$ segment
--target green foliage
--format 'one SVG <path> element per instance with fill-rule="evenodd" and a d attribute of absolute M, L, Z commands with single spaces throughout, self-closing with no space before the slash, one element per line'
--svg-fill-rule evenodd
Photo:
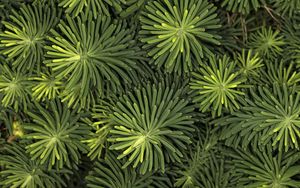
<path fill-rule="evenodd" d="M 93 160 L 97 158 L 98 159 L 100 159 L 102 156 L 102 150 L 106 147 L 106 143 L 107 139 L 106 139 L 109 134 L 110 130 L 112 129 L 111 126 L 107 125 L 106 125 L 102 127 L 95 127 L 95 133 L 94 131 L 91 135 L 91 138 L 85 141 L 89 147 L 90 149 L 88 156 Z"/>
<path fill-rule="evenodd" d="M 41 74 L 34 77 L 32 77 L 31 80 L 35 81 L 34 84 L 36 84 L 32 89 L 32 97 L 36 99 L 38 101 L 44 101 L 47 99 L 52 100 L 50 99 L 54 99 L 60 95 L 60 91 L 62 87 L 63 84 L 64 83 L 54 76 L 53 77 L 53 73 L 50 72 L 52 71 L 44 71 L 44 73 L 39 73 Z"/>
<path fill-rule="evenodd" d="M 226 7 L 226 10 L 236 13 L 249 14 L 252 9 L 253 9 L 256 11 L 261 7 L 265 5 L 265 1 L 263 0 L 219 0 L 221 1 L 221 5 L 222 7 Z"/>
<path fill-rule="evenodd" d="M 262 74 L 261 79 L 265 85 L 269 85 L 271 88 L 274 83 L 276 83 L 281 86 L 286 85 L 284 86 L 291 87 L 296 86 L 297 91 L 299 91 L 300 73 L 295 68 L 295 63 L 291 62 L 287 67 L 283 61 L 277 62 L 279 61 L 277 61 L 270 63 L 271 62 L 266 63 L 266 68 L 268 69 L 261 73 Z"/>
<path fill-rule="evenodd" d="M 236 178 L 236 170 L 233 165 L 229 163 L 231 162 L 227 159 L 226 160 L 224 155 L 219 156 L 213 153 L 209 156 L 209 160 L 205 163 L 203 168 L 201 169 L 199 178 L 201 183 L 199 187 L 202 188 L 218 188 L 216 187 L 225 188 L 233 188 L 237 187 L 237 179 L 240 177 Z"/>
<path fill-rule="evenodd" d="M 107 137 L 108 137 L 110 131 L 113 127 L 113 122 L 110 121 L 109 114 L 113 112 L 110 108 L 110 103 L 107 102 L 103 100 L 100 100 L 97 105 L 94 106 L 92 115 L 93 119 L 93 123 L 90 119 L 85 120 L 91 124 L 92 124 L 93 130 L 91 134 L 91 137 L 85 141 L 89 147 L 89 151 L 88 155 L 92 160 L 97 159 L 95 158 L 100 159 L 102 155 L 102 150 L 107 147 L 106 146 Z"/>
<path fill-rule="evenodd" d="M 100 188 L 293 188 L 300 187 L 300 130 L 300 0 L 0 0 L 0 187 L 27 188 Z"/>
<path fill-rule="evenodd" d="M 185 162 L 187 163 L 180 163 L 178 169 L 174 168 L 176 169 L 177 177 L 175 183 L 175 187 L 192 188 L 200 184 L 199 179 L 198 181 L 199 171 L 203 166 L 203 164 L 207 162 L 207 154 L 203 148 L 198 145 L 197 144 L 195 151 L 190 151 L 190 156 L 187 156 L 190 158 Z"/>
<path fill-rule="evenodd" d="M 0 131 L 0 136 L 1 138 L 5 138 L 10 135 L 18 135 L 21 131 L 16 133 L 15 126 L 17 126 L 13 123 L 17 122 L 13 120 L 19 120 L 21 119 L 19 114 L 16 113 L 12 110 L 5 110 L 5 108 L 1 108 L 0 111 L 0 130 L 2 130 L 5 126 L 5 131 Z"/>
<path fill-rule="evenodd" d="M 236 58 L 237 60 L 237 64 L 239 67 L 241 74 L 247 78 L 256 77 L 260 76 L 259 75 L 259 71 L 264 65 L 262 62 L 262 60 L 259 55 L 258 53 L 253 53 L 253 51 L 251 50 L 247 51 L 243 49 L 241 54 L 239 53 Z"/>
<path fill-rule="evenodd" d="M 286 42 L 287 40 L 287 45 L 283 53 L 287 55 L 283 58 L 287 61 L 294 61 L 298 64 L 298 68 L 300 64 L 300 15 L 299 18 L 295 17 L 291 18 L 291 20 L 286 20 L 285 28 L 284 33 Z"/>
<path fill-rule="evenodd" d="M 89 96 L 89 92 L 93 87 L 101 95 L 104 89 L 104 80 L 108 80 L 115 85 L 120 85 L 121 78 L 130 83 L 129 71 L 136 69 L 137 63 L 136 59 L 138 59 L 140 54 L 138 47 L 134 46 L 135 42 L 133 38 L 132 30 L 126 28 L 126 23 L 121 21 L 115 25 L 110 17 L 98 16 L 95 20 L 91 17 L 86 18 L 85 16 L 77 17 L 77 19 L 73 19 L 68 15 L 66 15 L 67 22 L 62 21 L 58 25 L 59 31 L 52 30 L 53 37 L 48 37 L 52 44 L 46 47 L 48 58 L 45 62 L 51 69 L 57 78 L 61 79 L 66 79 L 65 84 L 65 89 L 67 93 L 75 93 L 71 96 L 66 96 L 66 98 L 73 97 L 73 100 L 69 100 L 69 104 L 77 103 L 77 99 L 88 100 Z M 81 106 L 86 108 L 86 105 Z"/>
<path fill-rule="evenodd" d="M 83 94 L 82 93 L 82 88 L 84 84 L 81 82 L 78 83 L 71 88 L 66 89 L 64 86 L 64 88 L 61 92 L 60 95 L 61 101 L 69 105 L 67 106 L 74 109 L 78 109 L 78 111 L 85 109 L 87 110 L 91 109 L 89 108 L 94 105 L 96 100 L 95 97 L 95 95 L 97 95 L 101 96 L 103 94 L 100 94 L 90 89 Z"/>
<path fill-rule="evenodd" d="M 180 162 L 180 158 L 183 157 L 183 153 L 187 145 L 192 142 L 189 137 L 193 131 L 193 122 L 192 115 L 193 107 L 189 104 L 189 100 L 184 98 L 184 96 L 188 90 L 188 86 L 185 84 L 177 88 L 175 84 L 169 85 L 164 82 L 157 84 L 148 84 L 143 87 L 139 87 L 119 97 L 113 107 L 113 112 L 110 116 L 114 126 L 110 132 L 111 136 L 107 140 L 113 143 L 110 147 L 111 150 L 117 150 L 123 152 L 117 157 L 120 159 L 129 156 L 128 160 L 122 167 L 126 167 L 131 164 L 135 167 L 140 166 L 140 172 L 144 174 L 148 171 L 160 169 L 164 173 L 166 163 L 170 161 L 176 161 Z"/>
<path fill-rule="evenodd" d="M 59 102 L 53 102 L 50 103 L 48 108 L 43 107 L 39 104 L 35 102 L 35 108 L 28 112 L 28 115 L 32 118 L 32 122 L 26 123 L 24 127 L 28 132 L 24 138 L 33 142 L 26 146 L 26 150 L 31 156 L 31 160 L 39 160 L 41 164 L 46 164 L 50 170 L 54 165 L 58 168 L 62 169 L 65 165 L 71 168 L 72 163 L 78 164 L 80 159 L 80 152 L 87 152 L 87 147 L 81 142 L 89 133 L 89 126 L 81 122 L 80 121 L 80 114 L 76 114 L 76 111 L 71 111 L 64 105 Z"/>
<path fill-rule="evenodd" d="M 120 16 L 124 18 L 125 17 L 131 16 L 135 13 L 141 10 L 148 0 L 119 0 L 122 8 L 122 10 L 120 10 Z"/>
<path fill-rule="evenodd" d="M 221 27 L 216 12 L 216 7 L 206 0 L 196 0 L 184 1 L 176 0 L 172 1 L 168 0 L 161 0 L 159 1 L 150 1 L 145 7 L 140 19 L 141 25 L 140 37 L 142 42 L 147 43 L 142 47 L 147 50 L 149 55 L 152 59 L 149 63 L 153 63 L 159 67 L 164 67 L 168 71 L 181 73 L 190 71 L 205 56 L 213 55 L 213 53 L 208 46 L 209 44 L 220 45 L 219 38 L 215 31 Z"/>
<path fill-rule="evenodd" d="M 28 81 L 28 75 L 18 71 L 12 70 L 8 65 L 4 64 L 5 65 L 0 65 L 1 70 L 0 83 L 0 96 L 1 102 L 4 107 L 11 107 L 16 111 L 20 110 L 18 108 L 22 108 L 26 109 L 27 108 L 27 104 L 29 101 L 29 97 L 31 93 L 30 89 L 31 85 L 30 81 Z"/>
<path fill-rule="evenodd" d="M 300 1 L 298 0 L 271 0 L 271 2 L 273 5 L 276 11 L 282 15 L 288 15 L 290 17 L 294 15 L 294 13 L 300 10 Z"/>
<path fill-rule="evenodd" d="M 224 148 L 218 142 L 218 134 L 211 132 L 211 127 L 210 129 L 207 125 L 206 128 L 200 128 L 198 135 L 194 140 L 199 140 L 196 144 L 191 146 L 191 151 L 187 154 L 183 163 L 177 164 L 175 166 L 172 170 L 175 172 L 175 187 L 190 188 L 205 188 L 228 187 L 232 188 L 236 187 L 237 181 L 237 177 L 235 169 L 231 162 L 231 159 L 227 157 L 221 152 Z"/>
<path fill-rule="evenodd" d="M 44 46 L 46 43 L 46 37 L 48 34 L 50 29 L 54 27 L 57 24 L 59 15 L 58 11 L 51 5 L 43 6 L 39 4 L 31 6 L 22 4 L 20 11 L 12 10 L 12 15 L 10 15 L 10 20 L 3 21 L 3 23 L 6 28 L 7 29 L 0 34 L 0 48 L 3 48 L 0 53 L 7 56 L 7 60 L 12 61 L 13 67 L 19 70 L 31 70 L 35 69 L 39 70 L 41 65 L 40 65 L 44 58 Z"/>
<path fill-rule="evenodd" d="M 272 150 L 271 144 L 269 144 L 261 150 L 255 150 L 251 149 L 245 150 L 237 149 L 236 153 L 230 154 L 233 158 L 234 165 L 236 166 L 238 172 L 243 175 L 238 181 L 237 187 L 254 188 L 270 187 L 274 188 L 278 187 L 287 188 L 295 188 L 300 186 L 300 181 L 296 179 L 295 175 L 299 174 L 300 170 L 298 162 L 300 158 L 299 153 L 294 151 L 285 152 Z"/>
<path fill-rule="evenodd" d="M 239 102 L 239 98 L 244 95 L 243 91 L 238 89 L 242 87 L 242 83 L 245 82 L 245 79 L 241 77 L 239 73 L 236 69 L 236 63 L 231 60 L 226 56 L 221 57 L 210 57 L 207 64 L 202 64 L 198 71 L 192 73 L 192 78 L 190 84 L 191 89 L 198 93 L 194 97 L 193 101 L 200 105 L 198 106 L 202 112 L 210 111 L 214 117 L 215 115 L 220 116 L 224 109 L 232 112 L 240 107 Z"/>
<path fill-rule="evenodd" d="M 19 187 L 24 188 L 40 188 L 55 187 L 60 188 L 65 186 L 64 182 L 60 176 L 62 173 L 66 173 L 68 171 L 63 171 L 59 172 L 55 170 L 47 170 L 46 165 L 40 165 L 37 160 L 31 160 L 30 158 L 21 145 L 14 144 L 12 145 L 8 145 L 5 149 L 6 153 L 1 155 L 0 160 L 0 164 L 5 164 L 3 169 L 0 173 L 0 183 L 1 187 L 6 188 L 10 187 L 11 188 L 15 188 Z"/>
<path fill-rule="evenodd" d="M 262 29 L 250 35 L 249 43 L 249 47 L 253 49 L 256 53 L 257 52 L 263 57 L 271 59 L 275 59 L 283 50 L 282 47 L 285 43 L 283 39 L 283 35 L 281 35 L 279 30 L 277 30 L 273 31 L 271 27 L 267 28 L 266 27 L 262 27 Z"/>
<path fill-rule="evenodd" d="M 3 25 L 2 21 L 3 21 L 8 17 L 9 17 L 10 10 L 11 10 L 16 7 L 21 6 L 19 5 L 23 2 L 27 0 L 16 0 L 12 1 L 10 0 L 1 0 L 0 3 L 0 29 L 3 29 Z"/>
<path fill-rule="evenodd" d="M 232 145 L 246 147 L 251 143 L 257 143 L 260 145 L 265 145 L 269 143 L 280 150 L 288 151 L 289 148 L 295 148 L 299 149 L 299 120 L 300 107 L 299 102 L 300 94 L 295 92 L 295 90 L 287 88 L 285 84 L 281 87 L 274 83 L 273 89 L 269 89 L 265 87 L 260 87 L 256 90 L 251 90 L 251 94 L 252 98 L 246 98 L 247 104 L 238 111 L 229 116 L 216 121 L 218 125 L 219 123 L 225 127 L 220 136 L 221 139 L 226 139 L 226 145 Z"/>
<path fill-rule="evenodd" d="M 240 50 L 240 46 L 237 44 L 241 41 L 238 40 L 242 33 L 243 36 L 243 28 L 241 28 L 241 25 L 239 19 L 241 18 L 235 15 L 230 15 L 226 12 L 222 10 L 218 9 L 218 14 L 221 20 L 220 21 L 221 25 L 222 25 L 218 32 L 219 35 L 222 36 L 219 40 L 221 44 L 217 49 L 223 54 L 227 52 L 233 53 L 237 50 Z"/>
<path fill-rule="evenodd" d="M 199 179 L 200 175 L 200 170 L 203 169 L 203 165 L 208 162 L 207 161 L 209 156 L 212 148 L 214 147 L 216 143 L 215 142 L 216 140 L 214 136 L 208 137 L 208 134 L 204 134 L 209 132 L 209 130 L 205 130 L 205 132 L 200 133 L 200 130 L 197 130 L 197 131 L 199 135 L 195 139 L 195 140 L 199 140 L 197 143 L 190 146 L 190 150 L 185 155 L 182 163 L 177 163 L 173 168 L 174 173 L 175 171 L 175 181 L 174 186 L 176 187 L 191 188 L 195 187 L 199 187 L 200 183 Z"/>
<path fill-rule="evenodd" d="M 141 175 L 136 172 L 136 170 L 130 167 L 123 168 L 122 165 L 121 161 L 126 162 L 123 158 L 120 162 L 113 153 L 109 153 L 104 158 L 99 161 L 95 162 L 95 166 L 88 176 L 86 177 L 87 181 L 87 187 L 92 188 L 104 188 L 108 187 L 113 188 L 155 188 L 155 187 L 160 188 L 168 188 L 168 177 L 161 177 L 153 175 L 150 171 L 145 174 Z"/>
<path fill-rule="evenodd" d="M 59 0 L 59 6 L 65 8 L 65 12 L 68 14 L 72 14 L 74 18 L 75 17 L 76 17 L 82 12 L 83 12 L 87 15 L 89 13 L 93 15 L 94 18 L 96 18 L 98 14 L 110 15 L 109 10 L 109 6 L 117 5 L 117 3 L 113 0 Z M 93 11 L 91 13 L 89 11 L 91 10 Z"/>

